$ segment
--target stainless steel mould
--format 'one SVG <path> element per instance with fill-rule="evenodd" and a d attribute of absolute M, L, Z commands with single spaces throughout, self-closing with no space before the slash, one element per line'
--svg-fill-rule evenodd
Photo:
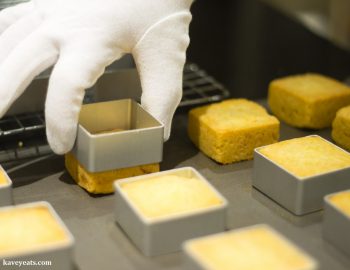
<path fill-rule="evenodd" d="M 324 199 L 324 206 L 323 231 L 323 237 L 339 249 L 343 251 L 348 256 L 350 256 L 350 215 L 344 212 L 331 201 L 331 197 L 343 192 L 350 192 L 350 190 L 345 190 L 347 191 L 342 191 L 337 193 L 328 195 Z"/>
<path fill-rule="evenodd" d="M 78 160 L 85 168 L 88 172 L 98 172 L 147 164 L 158 163 L 162 161 L 164 126 L 148 113 L 137 103 L 130 99 L 112 101 L 95 103 L 83 105 L 80 114 L 76 143 L 72 151 L 75 156 Z"/>
<path fill-rule="evenodd" d="M 301 215 L 322 209 L 323 207 L 323 197 L 328 194 L 350 188 L 350 167 L 301 179 L 294 175 L 258 151 L 261 147 L 254 150 L 254 163 L 252 184 L 259 190 L 290 211 L 297 215 Z M 343 151 L 345 151 L 335 145 L 333 145 Z M 314 137 L 318 135 L 310 135 Z"/>
<path fill-rule="evenodd" d="M 8 261 L 26 262 L 26 265 L 22 264 L 21 266 L 15 266 L 16 269 L 26 269 L 24 270 L 36 269 L 36 266 L 30 263 L 47 263 L 50 265 L 45 265 L 44 268 L 55 270 L 74 270 L 73 256 L 74 238 L 50 204 L 44 201 L 42 202 L 35 202 L 13 206 L 9 206 L 0 208 L 0 212 L 5 211 L 10 211 L 17 208 L 26 209 L 41 207 L 47 208 L 57 222 L 64 231 L 66 239 L 65 241 L 55 242 L 42 244 L 20 251 L 13 250 L 9 251 L 2 250 L 0 253 L 1 269 L 6 269 L 7 267 L 3 264 Z M 8 269 L 14 269 L 11 265 Z M 26 226 L 26 223 L 21 225 Z"/>
<path fill-rule="evenodd" d="M 146 256 L 153 256 L 173 252 L 180 250 L 183 242 L 188 239 L 223 231 L 226 225 L 226 213 L 228 204 L 225 198 L 201 175 L 194 169 L 189 166 L 184 168 L 176 169 L 116 181 L 114 184 L 115 188 L 115 216 L 117 221 L 132 241 Z M 133 203 L 123 190 L 122 187 L 123 183 L 144 180 L 165 175 L 175 175 L 185 177 L 195 177 L 200 180 L 205 182 L 216 194 L 222 203 L 218 205 L 211 206 L 203 209 L 193 210 L 187 212 L 155 218 L 150 218 L 146 217 L 135 207 Z"/>

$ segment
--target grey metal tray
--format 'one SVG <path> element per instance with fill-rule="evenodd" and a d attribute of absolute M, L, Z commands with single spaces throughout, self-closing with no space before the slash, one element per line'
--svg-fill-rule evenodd
<path fill-rule="evenodd" d="M 113 210 L 114 196 L 92 196 L 77 186 L 64 170 L 63 158 L 58 156 L 49 156 L 32 161 L 32 163 L 8 170 L 14 184 L 14 198 L 16 203 L 22 203 L 41 200 L 49 201 L 64 221 L 75 237 L 76 241 L 76 250 L 75 261 L 79 270 L 112 269 L 131 270 L 184 269 L 185 258 L 182 252 L 148 258 L 142 255 L 118 226 L 114 222 Z M 243 162 L 231 165 L 219 165 L 199 152 L 187 137 L 187 113 L 176 114 L 174 120 L 172 138 L 164 145 L 164 157 L 161 166 L 162 170 L 188 166 L 193 166 L 211 182 L 229 201 L 228 218 L 228 228 L 232 229 L 260 223 L 265 223 L 269 224 L 307 251 L 312 256 L 319 261 L 322 270 L 350 270 L 350 258 L 340 252 L 322 238 L 321 225 L 323 212 L 319 211 L 302 217 L 295 216 L 255 189 L 251 187 L 252 167 L 252 161 Z M 281 131 L 281 139 L 297 137 L 313 134 L 315 132 L 295 129 L 282 124 Z M 330 129 L 315 133 L 330 140 Z"/>

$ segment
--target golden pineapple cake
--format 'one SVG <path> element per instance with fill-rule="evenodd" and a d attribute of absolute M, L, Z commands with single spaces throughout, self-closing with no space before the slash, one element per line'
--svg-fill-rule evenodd
<path fill-rule="evenodd" d="M 260 148 L 258 151 L 266 157 L 301 180 L 309 177 L 334 171 L 350 167 L 350 154 L 318 136 L 306 136 L 308 137 L 296 138 L 280 142 Z"/>
<path fill-rule="evenodd" d="M 268 101 L 269 106 L 272 112 L 281 120 L 292 126 L 302 128 L 320 129 L 330 127 L 337 111 L 341 108 L 350 104 L 350 87 L 334 79 L 318 74 L 311 74 L 289 76 L 272 81 L 269 86 Z"/>
<path fill-rule="evenodd" d="M 8 184 L 8 180 L 6 175 L 4 171 L 0 170 L 0 186 L 3 186 Z"/>
<path fill-rule="evenodd" d="M 48 208 L 44 206 L 35 206 L 31 207 L 13 207 L 0 211 L 0 258 L 7 254 L 15 252 L 18 253 L 27 252 L 31 250 L 37 250 L 41 248 L 49 248 L 53 245 L 59 245 L 68 243 L 70 239 L 63 227 L 52 214 Z"/>
<path fill-rule="evenodd" d="M 337 208 L 342 212 L 349 217 L 350 217 L 350 190 L 348 190 L 346 191 L 340 192 L 329 197 L 329 202 Z"/>
<path fill-rule="evenodd" d="M 121 189 L 129 200 L 144 217 L 152 219 L 177 214 L 186 213 L 206 208 L 223 204 L 223 202 L 219 196 L 213 191 L 207 183 L 195 177 L 187 177 L 175 175 L 163 175 L 129 182 L 121 183 Z"/>
<path fill-rule="evenodd" d="M 256 103 L 245 99 L 231 99 L 222 102 L 196 108 L 191 110 L 189 114 L 188 133 L 190 138 L 197 147 L 205 154 L 219 163 L 225 164 L 252 159 L 254 149 L 257 147 L 277 142 L 279 138 L 279 121 L 274 117 L 268 114 L 264 108 Z"/>
<path fill-rule="evenodd" d="M 191 240 L 185 243 L 185 249 L 188 255 L 204 269 L 217 270 L 282 270 L 312 270 L 316 269 L 316 262 L 301 250 L 267 225 L 257 225 L 245 228 L 222 233 Z"/>
<path fill-rule="evenodd" d="M 350 106 L 348 106 L 343 108 L 338 111 L 332 125 L 332 137 L 335 142 L 342 147 L 348 150 L 350 150 Z"/>
<path fill-rule="evenodd" d="M 159 163 L 143 165 L 128 168 L 124 168 L 101 172 L 89 172 L 83 167 L 72 153 L 65 154 L 65 166 L 68 172 L 79 186 L 80 186 L 86 190 L 90 193 L 97 194 L 108 194 L 114 192 L 113 182 L 116 180 L 150 173 L 159 172 Z"/>

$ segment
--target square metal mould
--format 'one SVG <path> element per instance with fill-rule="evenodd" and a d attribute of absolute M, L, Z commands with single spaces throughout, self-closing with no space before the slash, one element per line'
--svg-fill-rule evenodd
<path fill-rule="evenodd" d="M 72 152 L 80 163 L 90 172 L 98 172 L 162 162 L 163 142 L 164 126 L 146 111 L 136 102 L 130 99 L 120 100 L 87 104 L 82 106 L 79 118 L 79 123 L 76 142 Z"/>
<path fill-rule="evenodd" d="M 115 189 L 115 214 L 116 220 L 136 246 L 147 256 L 153 256 L 173 252 L 180 250 L 183 241 L 193 238 L 224 231 L 226 224 L 226 215 L 228 204 L 226 200 L 201 174 L 191 167 L 182 168 L 129 178 L 124 180 L 119 180 L 114 183 Z M 194 177 L 205 182 L 221 201 L 221 205 L 215 205 L 201 209 L 193 210 L 161 217 L 149 218 L 143 215 L 134 205 L 130 198 L 126 195 L 121 186 L 123 183 L 143 180 L 166 175 L 175 175 L 183 177 Z"/>
<path fill-rule="evenodd" d="M 345 168 L 304 178 L 302 181 L 301 179 L 259 152 L 259 149 L 269 146 L 264 146 L 255 149 L 254 154 L 253 179 L 252 182 L 253 186 L 296 215 L 302 215 L 319 210 L 323 209 L 323 199 L 325 195 L 350 188 L 350 167 Z M 316 135 L 310 135 L 318 137 L 330 143 L 332 143 Z M 343 151 L 345 151 L 334 144 L 333 145 Z"/>
<path fill-rule="evenodd" d="M 265 228 L 275 235 L 277 237 L 279 237 L 279 241 L 283 241 L 287 245 L 288 245 L 301 255 L 298 256 L 303 256 L 306 264 L 302 268 L 297 266 L 293 267 L 291 266 L 288 270 L 315 270 L 319 269 L 317 261 L 309 255 L 301 248 L 282 234 L 269 225 L 265 224 L 257 224 L 255 225 L 249 226 L 228 231 L 206 236 L 188 240 L 183 243 L 182 248 L 186 256 L 185 269 L 192 270 L 215 270 L 217 269 L 205 262 L 192 251 L 190 247 L 192 243 L 196 243 L 198 241 L 205 241 L 209 240 L 214 239 L 221 236 L 228 236 L 232 233 L 238 233 L 248 231 L 255 228 Z M 243 261 L 245 259 L 248 261 L 252 259 L 249 255 L 251 255 L 247 252 L 246 256 L 242 256 Z M 264 266 L 263 260 L 260 264 L 260 269 L 269 269 Z M 245 269 L 251 268 L 248 262 Z M 231 267 L 233 270 L 238 268 Z M 249 245 L 249 243 L 246 244 Z"/>
<path fill-rule="evenodd" d="M 343 192 L 350 193 L 350 190 L 345 190 L 343 191 L 325 196 L 324 201 L 324 205 L 323 230 L 323 237 L 328 241 L 341 250 L 349 256 L 350 256 L 350 235 L 349 231 L 350 227 L 350 215 L 346 213 L 337 206 L 331 201 L 331 198 L 336 195 L 343 193 Z"/>
<path fill-rule="evenodd" d="M 8 211 L 12 209 L 29 209 L 37 207 L 43 207 L 47 209 L 53 217 L 63 230 L 66 238 L 66 240 L 61 242 L 51 243 L 44 243 L 25 250 L 19 251 L 14 250 L 8 251 L 4 251 L 0 252 L 0 260 L 2 261 L 6 260 L 21 261 L 50 261 L 51 263 L 48 269 L 55 270 L 71 270 L 75 269 L 74 267 L 73 258 L 74 238 L 65 225 L 61 219 L 53 208 L 50 203 L 43 201 L 35 202 L 13 206 L 9 206 L 0 208 L 0 212 L 4 211 Z M 25 269 L 29 270 L 34 269 L 33 265 L 27 264 L 29 265 L 21 265 L 21 267 L 16 266 L 16 268 Z M 10 265 L 9 269 L 13 269 Z M 27 226 L 24 223 L 23 226 Z"/>

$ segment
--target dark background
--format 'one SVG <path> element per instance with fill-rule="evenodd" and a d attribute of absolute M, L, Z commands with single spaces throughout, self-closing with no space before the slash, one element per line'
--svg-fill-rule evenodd
<path fill-rule="evenodd" d="M 197 0 L 192 7 L 193 18 L 190 29 L 191 42 L 188 52 L 188 60 L 196 63 L 221 82 L 229 89 L 233 97 L 260 98 L 266 96 L 268 84 L 274 78 L 297 73 L 316 72 L 331 76 L 344 81 L 350 74 L 350 53 L 338 48 L 329 42 L 315 35 L 295 21 L 257 0 Z"/>

